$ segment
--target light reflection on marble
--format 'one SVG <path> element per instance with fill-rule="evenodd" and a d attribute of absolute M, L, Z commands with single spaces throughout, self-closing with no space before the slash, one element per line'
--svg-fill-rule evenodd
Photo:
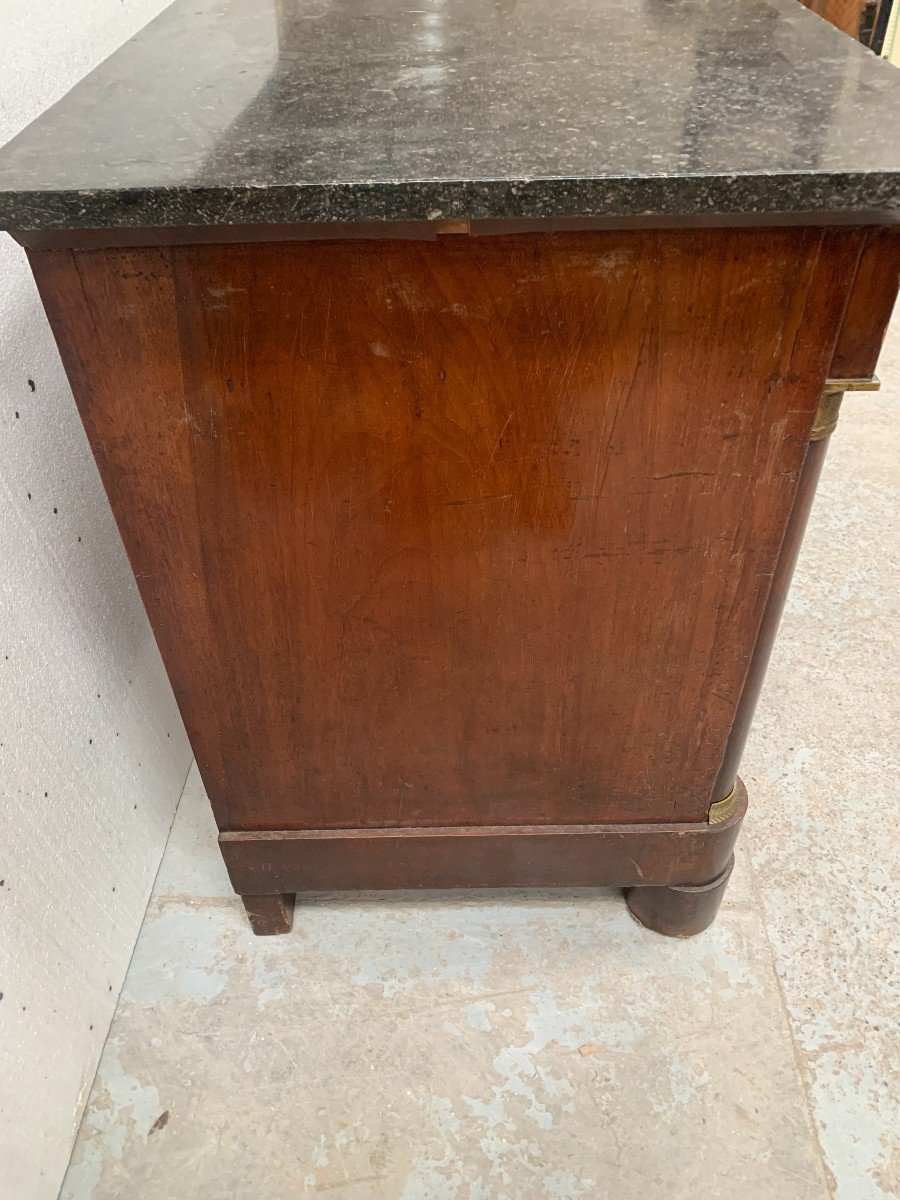
<path fill-rule="evenodd" d="M 21 228 L 302 221 L 787 212 L 900 211 L 900 72 L 790 0 L 407 0 L 178 0 L 0 153 L 0 226 Z"/>

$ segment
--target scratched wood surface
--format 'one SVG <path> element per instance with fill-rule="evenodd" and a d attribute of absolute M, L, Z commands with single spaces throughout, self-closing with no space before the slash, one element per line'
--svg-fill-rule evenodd
<path fill-rule="evenodd" d="M 221 828 L 235 830 L 704 819 L 756 637 L 861 237 L 860 232 L 794 228 L 439 238 L 435 242 L 355 241 L 31 252 L 32 264 Z"/>
<path fill-rule="evenodd" d="M 864 237 L 855 275 L 844 311 L 828 374 L 831 379 L 848 379 L 870 376 L 874 373 L 900 284 L 900 229 L 870 230 Z M 716 785 L 718 794 L 725 794 L 737 774 L 775 640 L 831 437 L 810 443 L 786 529 L 756 644 Z M 853 392 L 846 401 L 846 420 L 852 420 Z"/>

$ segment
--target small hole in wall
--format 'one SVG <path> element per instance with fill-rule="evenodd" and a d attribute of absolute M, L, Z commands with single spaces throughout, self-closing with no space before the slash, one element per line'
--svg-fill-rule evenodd
<path fill-rule="evenodd" d="M 29 378 L 27 381 L 29 387 L 32 393 L 36 392 L 36 387 L 35 383 L 33 379 Z"/>
<path fill-rule="evenodd" d="M 29 491 L 27 494 L 28 501 L 29 499 L 29 502 L 32 498 L 32 495 Z"/>
<path fill-rule="evenodd" d="M 16 411 L 15 414 L 15 418 L 18 419 L 20 418 L 20 415 L 18 411 Z"/>
<path fill-rule="evenodd" d="M 89 1024 L 89 1030 L 92 1031 L 94 1027 L 92 1023 L 90 1026 Z"/>
<path fill-rule="evenodd" d="M 77 540 L 80 544 L 82 541 L 82 540 L 81 536 L 78 536 Z"/>
<path fill-rule="evenodd" d="M 94 739 L 90 738 L 88 740 L 88 744 L 91 745 L 93 740 Z"/>
<path fill-rule="evenodd" d="M 56 514 L 58 513 L 58 508 L 54 507 L 53 509 L 53 513 Z"/>

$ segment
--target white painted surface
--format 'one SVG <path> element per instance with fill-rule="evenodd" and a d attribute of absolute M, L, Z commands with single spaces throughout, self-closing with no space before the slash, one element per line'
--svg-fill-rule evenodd
<path fill-rule="evenodd" d="M 180 720 L 22 251 L 0 234 L 0 880 L 0 1194 L 4 1200 L 51 1200 L 56 1197 L 191 756 Z M 0 143 L 7 140 L 164 7 L 162 0 L 4 0 L 0 4 Z"/>

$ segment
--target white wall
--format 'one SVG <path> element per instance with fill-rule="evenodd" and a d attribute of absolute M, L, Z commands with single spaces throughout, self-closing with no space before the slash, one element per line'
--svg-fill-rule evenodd
<path fill-rule="evenodd" d="M 52 1200 L 56 1196 L 191 757 L 173 699 L 24 257 L 12 240 L 0 233 L 0 927 L 0 1194 L 4 1200 Z M 4 142 L 167 5 L 161 0 L 0 0 L 0 143 Z"/>
<path fill-rule="evenodd" d="M 882 54 L 895 65 L 900 66 L 900 6 L 895 2 L 892 8 Z"/>

